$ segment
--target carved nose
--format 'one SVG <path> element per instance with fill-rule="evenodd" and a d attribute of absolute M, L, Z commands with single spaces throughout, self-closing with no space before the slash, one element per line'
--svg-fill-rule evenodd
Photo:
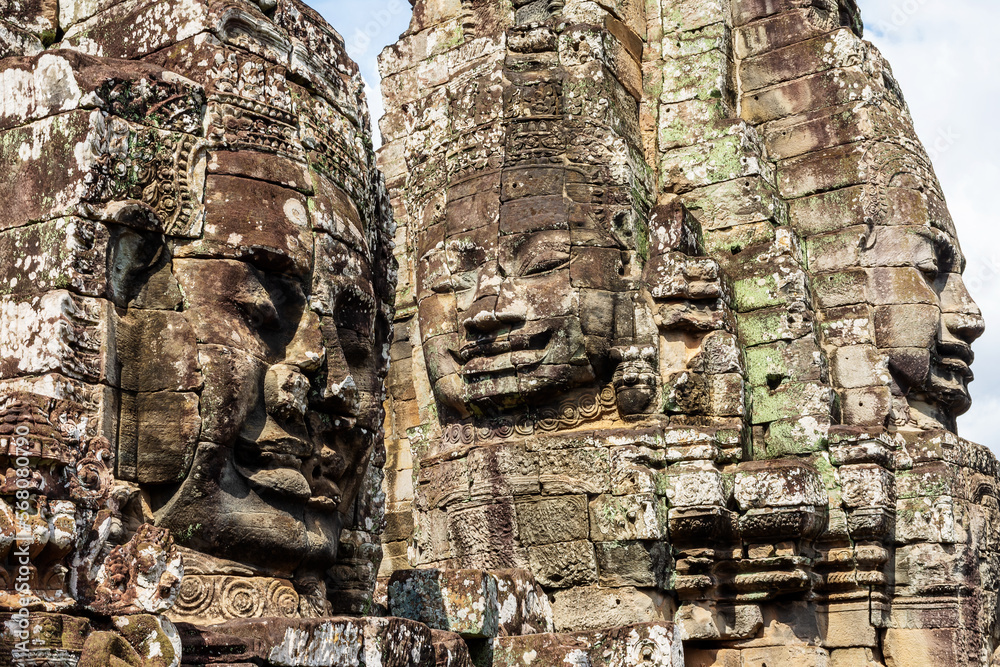
<path fill-rule="evenodd" d="M 485 263 L 478 272 L 474 300 L 478 301 L 485 298 L 498 296 L 504 279 L 504 275 L 497 261 L 493 260 Z"/>
<path fill-rule="evenodd" d="M 270 367 L 265 376 L 264 390 L 265 404 L 269 415 L 282 420 L 299 419 L 304 418 L 308 405 L 307 401 L 310 383 L 297 367 L 285 364 L 278 364 Z"/>
<path fill-rule="evenodd" d="M 949 333 L 966 343 L 971 344 L 976 340 L 982 336 L 985 330 L 985 322 L 977 308 L 977 312 L 959 313 L 947 313 L 943 314 L 943 321 Z"/>

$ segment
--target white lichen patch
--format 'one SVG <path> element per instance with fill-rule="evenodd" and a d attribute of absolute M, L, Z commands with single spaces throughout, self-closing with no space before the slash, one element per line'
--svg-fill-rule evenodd
<path fill-rule="evenodd" d="M 74 109 L 79 106 L 82 96 L 71 66 L 65 58 L 52 54 L 45 54 L 40 57 L 32 70 L 10 68 L 0 71 L 0 119 L 12 125 L 17 125 L 31 120 L 40 119 L 53 114 Z"/>
<path fill-rule="evenodd" d="M 268 661 L 283 667 L 359 667 L 363 639 L 357 626 L 351 623 L 325 622 L 311 632 L 294 628 L 287 628 L 282 643 L 270 650 Z"/>
<path fill-rule="evenodd" d="M 75 298 L 65 291 L 47 292 L 37 302 L 0 299 L 0 362 L 16 366 L 18 373 L 24 375 L 39 375 L 51 372 L 58 372 L 81 379 L 98 379 L 101 373 L 100 358 L 103 334 L 98 314 L 100 307 L 93 299 Z"/>

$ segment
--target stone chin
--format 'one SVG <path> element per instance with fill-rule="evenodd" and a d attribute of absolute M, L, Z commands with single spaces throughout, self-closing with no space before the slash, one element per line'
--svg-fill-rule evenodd
<path fill-rule="evenodd" d="M 974 378 L 971 370 L 964 363 L 955 365 L 936 363 L 932 367 L 927 384 L 927 397 L 930 402 L 938 406 L 951 420 L 964 414 L 971 408 L 972 400 L 968 385 Z"/>
<path fill-rule="evenodd" d="M 189 475 L 163 507 L 155 513 L 156 526 L 168 529 L 181 545 L 212 556 L 245 563 L 273 576 L 291 576 L 296 570 L 313 568 L 321 570 L 336 559 L 343 517 L 332 504 L 314 504 L 305 499 L 277 491 L 252 481 L 234 464 L 231 449 L 204 442 L 199 447 Z"/>

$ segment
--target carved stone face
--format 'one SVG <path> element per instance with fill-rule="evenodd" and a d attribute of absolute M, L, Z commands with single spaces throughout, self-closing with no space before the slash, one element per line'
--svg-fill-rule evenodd
<path fill-rule="evenodd" d="M 974 356 L 970 346 L 984 331 L 983 317 L 961 278 L 965 260 L 953 235 L 938 229 L 923 227 L 890 227 L 876 230 L 877 242 L 904 252 L 912 266 L 879 269 L 883 284 L 891 288 L 899 302 L 875 307 L 877 345 L 888 354 L 890 370 L 899 389 L 907 394 L 912 408 L 954 429 L 954 418 L 967 411 L 971 404 L 968 385 L 974 377 L 970 368 Z"/>
<path fill-rule="evenodd" d="M 621 179 L 615 165 L 630 158 L 630 139 L 603 124 L 600 108 L 577 108 L 582 88 L 593 85 L 596 95 L 627 94 L 610 75 L 575 65 L 570 57 L 549 62 L 537 71 L 504 70 L 502 61 L 473 70 L 450 86 L 457 101 L 448 107 L 449 123 L 470 130 L 453 159 L 445 162 L 452 175 L 447 185 L 431 191 L 432 176 L 422 176 L 418 165 L 409 173 L 415 194 L 407 204 L 414 217 L 414 283 L 423 350 L 428 376 L 439 405 L 449 407 L 461 416 L 557 403 L 567 391 L 611 381 L 613 371 L 610 352 L 613 347 L 634 345 L 633 308 L 626 293 L 637 291 L 639 240 L 643 233 L 644 206 Z M 557 43 L 554 31 L 536 27 L 512 27 L 509 32 L 517 57 L 531 58 L 534 46 Z M 547 2 L 523 5 L 548 17 Z M 413 159 L 424 154 L 413 142 Z M 430 114 L 419 123 L 440 122 Z"/>
<path fill-rule="evenodd" d="M 568 229 L 555 229 L 538 218 L 521 224 L 520 233 L 502 234 L 496 224 L 448 235 L 424 254 L 418 279 L 419 314 L 426 327 L 425 355 L 438 398 L 451 405 L 492 403 L 496 407 L 549 398 L 555 393 L 592 381 L 596 376 L 587 354 L 579 315 L 580 293 L 571 283 L 571 241 Z M 434 333 L 454 322 L 453 330 Z"/>
<path fill-rule="evenodd" d="M 197 355 L 204 381 L 200 404 L 201 431 L 191 470 L 181 484 L 149 487 L 157 523 L 185 536 L 184 545 L 212 555 L 267 566 L 271 571 L 289 573 L 304 564 L 330 562 L 335 558 L 343 516 L 358 491 L 381 419 L 377 392 L 380 352 L 376 347 L 376 305 L 372 284 L 372 258 L 363 234 L 355 236 L 353 245 L 311 230 L 304 199 L 297 191 L 234 176 L 209 176 L 205 233 L 201 240 L 176 244 L 172 270 L 184 295 L 184 316 L 197 338 Z M 239 158 L 247 173 L 283 158 L 246 152 Z M 243 234 L 232 222 L 251 219 Z M 206 247 L 216 256 L 200 256 Z M 141 441 L 137 457 L 145 458 Z"/>
<path fill-rule="evenodd" d="M 23 247 L 26 260 L 2 266 L 16 292 L 4 309 L 23 312 L 26 327 L 3 335 L 8 343 L 46 348 L 22 368 L 3 361 L 3 389 L 60 398 L 65 394 L 82 403 L 90 439 L 103 435 L 116 493 L 109 546 L 127 540 L 140 524 L 153 522 L 184 546 L 209 557 L 236 561 L 259 576 L 320 578 L 337 561 L 340 532 L 364 513 L 354 507 L 380 434 L 394 264 L 388 248 L 389 222 L 384 192 L 364 141 L 366 113 L 344 70 L 309 84 L 291 84 L 272 52 L 255 59 L 222 42 L 192 41 L 164 51 L 164 65 L 91 57 L 67 50 L 4 62 L 13 73 L 45 71 L 70 82 L 53 100 L 0 114 L 0 131 L 14 151 L 0 151 L 11 190 L 25 195 L 0 218 L 1 248 Z M 44 324 L 58 345 L 34 343 L 45 304 L 56 308 L 56 325 Z M 39 157 L 27 162 L 16 150 L 35 130 L 48 138 L 35 144 Z M 63 164 L 51 179 L 38 174 Z M 55 122 L 61 133 L 44 130 Z"/>

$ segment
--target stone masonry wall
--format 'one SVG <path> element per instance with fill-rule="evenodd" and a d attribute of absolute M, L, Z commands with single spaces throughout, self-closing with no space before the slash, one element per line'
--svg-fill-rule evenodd
<path fill-rule="evenodd" d="M 854 2 L 783 0 L 480 3 L 417 1 L 410 30 L 382 55 L 385 145 L 379 158 L 393 197 L 401 275 L 387 414 L 387 526 L 382 577 L 408 568 L 529 567 L 550 596 L 557 628 L 579 629 L 665 618 L 678 622 L 689 665 L 990 665 L 996 643 L 996 461 L 985 448 L 955 436 L 955 417 L 968 408 L 970 345 L 982 331 L 982 318 L 961 282 L 962 256 L 944 198 L 887 63 L 861 36 L 862 22 Z M 587 389 L 557 390 L 528 406 L 455 413 L 428 379 L 439 377 L 427 346 L 443 345 L 448 314 L 427 318 L 421 308 L 437 302 L 427 274 L 464 276 L 449 288 L 458 298 L 483 278 L 470 267 L 429 267 L 426 251 L 450 238 L 425 234 L 436 225 L 499 225 L 501 244 L 510 197 L 503 171 L 519 166 L 525 116 L 536 132 L 531 155 L 570 170 L 580 161 L 609 167 L 596 177 L 610 190 L 627 187 L 622 217 L 588 214 L 617 239 L 621 257 L 596 267 L 571 258 L 572 285 L 616 292 L 609 275 L 629 282 L 630 309 L 611 308 L 612 349 L 621 346 L 620 312 L 630 310 L 632 355 L 618 353 Z M 574 209 L 521 209 L 517 221 L 547 219 L 574 229 Z M 535 107 L 515 105 L 527 79 L 555 82 Z M 656 393 L 647 410 L 632 411 L 623 389 L 643 387 L 648 375 Z M 470 185 L 474 177 L 500 174 L 499 190 Z M 583 322 L 604 311 L 581 298 L 577 309 Z M 539 199 L 555 192 L 534 181 L 527 192 Z M 589 73 L 583 89 L 573 86 L 576 70 Z M 566 180 L 562 200 L 580 203 Z M 466 161 L 469 143 L 479 150 L 478 161 Z M 597 333 L 583 328 L 582 346 Z"/>

